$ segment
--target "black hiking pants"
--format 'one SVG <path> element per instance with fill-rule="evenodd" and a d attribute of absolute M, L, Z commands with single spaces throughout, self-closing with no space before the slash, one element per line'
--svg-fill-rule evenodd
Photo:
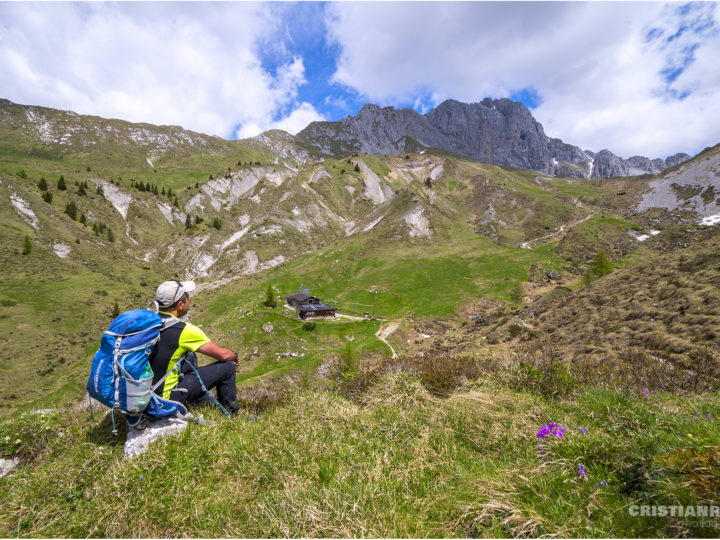
<path fill-rule="evenodd" d="M 236 375 L 235 364 L 229 361 L 225 362 L 218 361 L 209 365 L 196 368 L 203 383 L 208 390 L 216 389 L 217 399 L 222 405 L 235 411 L 238 407 L 236 403 Z M 206 395 L 195 372 L 188 366 L 183 366 L 182 371 L 183 375 L 182 379 L 171 392 L 170 399 L 184 404 L 212 404 L 212 400 Z M 195 358 L 188 358 L 188 361 L 196 361 Z"/>

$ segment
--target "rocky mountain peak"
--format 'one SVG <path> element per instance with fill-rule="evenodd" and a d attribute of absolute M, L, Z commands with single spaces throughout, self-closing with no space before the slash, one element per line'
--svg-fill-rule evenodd
<path fill-rule="evenodd" d="M 500 165 L 534 170 L 545 174 L 592 178 L 611 176 L 626 176 L 660 172 L 689 158 L 686 154 L 677 154 L 665 160 L 635 156 L 626 160 L 619 157 L 608 150 L 598 152 L 584 151 L 559 139 L 551 139 L 524 104 L 505 98 L 497 99 L 485 98 L 477 103 L 464 103 L 450 98 L 423 115 L 409 108 L 380 107 L 373 104 L 364 105 L 356 116 L 349 116 L 337 122 L 313 122 L 295 137 L 304 146 L 334 157 L 341 157 L 358 152 L 393 154 L 415 151 L 425 148 L 441 148 L 479 161 Z"/>

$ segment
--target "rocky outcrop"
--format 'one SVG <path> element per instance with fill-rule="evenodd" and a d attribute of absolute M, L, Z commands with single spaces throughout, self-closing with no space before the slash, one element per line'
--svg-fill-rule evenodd
<path fill-rule="evenodd" d="M 685 153 L 666 158 L 653 160 L 638 156 L 625 160 L 606 150 L 595 154 L 547 136 L 542 127 L 523 104 L 506 99 L 493 100 L 488 97 L 481 102 L 468 104 L 449 99 L 423 116 L 411 109 L 380 108 L 376 105 L 365 105 L 356 116 L 350 116 L 336 122 L 314 122 L 296 135 L 296 142 L 333 157 L 342 157 L 355 153 L 390 154 L 419 151 L 426 148 L 439 148 L 480 161 L 498 165 L 529 169 L 552 175 L 593 178 L 612 176 L 625 176 L 649 173 L 656 174 L 689 158 Z"/>
<path fill-rule="evenodd" d="M 160 126 L 82 115 L 72 112 L 36 106 L 18 105 L 6 100 L 0 100 L 0 126 L 22 133 L 27 140 L 40 143 L 58 155 L 75 152 L 91 152 L 109 148 L 116 150 L 123 148 L 140 148 L 151 157 L 168 152 L 179 154 L 226 152 L 232 149 L 231 143 L 220 138 L 189 131 L 177 126 Z"/>
<path fill-rule="evenodd" d="M 690 155 L 682 153 L 669 156 L 665 159 L 658 158 L 651 160 L 645 157 L 639 156 L 634 156 L 627 159 L 623 159 L 617 156 L 608 150 L 603 150 L 594 155 L 594 173 L 593 178 L 600 177 L 627 176 L 632 176 L 646 174 L 656 175 L 669 168 L 690 159 Z"/>

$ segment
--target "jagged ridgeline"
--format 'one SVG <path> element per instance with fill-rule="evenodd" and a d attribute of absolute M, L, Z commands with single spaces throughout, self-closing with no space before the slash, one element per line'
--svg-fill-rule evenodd
<path fill-rule="evenodd" d="M 548 138 L 524 106 L 504 99 L 471 104 L 448 102 L 427 114 L 369 106 L 341 122 L 312 124 L 296 136 L 275 130 L 241 141 L 229 141 L 173 127 L 131 123 L 0 101 L 0 402 L 0 466 L 16 468 L 0 480 L 0 536 L 237 536 L 432 537 L 569 536 L 717 536 L 716 528 L 677 519 L 639 519 L 627 513 L 628 505 L 657 501 L 696 506 L 718 500 L 718 385 L 720 341 L 720 144 L 692 157 L 621 159 L 604 150 L 594 154 Z M 239 351 L 239 402 L 255 422 L 206 413 L 215 426 L 189 425 L 182 434 L 157 442 L 143 459 L 122 462 L 122 438 L 113 438 L 109 417 L 89 421 L 82 402 L 91 359 L 113 315 L 148 304 L 159 282 L 175 277 L 198 281 L 190 315 L 217 343 Z M 283 299 L 304 289 L 337 309 L 339 318 L 301 321 Z"/>

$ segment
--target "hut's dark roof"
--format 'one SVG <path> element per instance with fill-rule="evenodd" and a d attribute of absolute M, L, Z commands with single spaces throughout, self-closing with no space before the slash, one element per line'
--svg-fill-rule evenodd
<path fill-rule="evenodd" d="M 337 310 L 337 308 L 326 304 L 308 304 L 304 305 L 300 305 L 300 309 L 306 311 L 318 311 Z"/>
<path fill-rule="evenodd" d="M 301 302 L 306 300 L 310 298 L 316 298 L 312 296 L 305 293 L 296 293 L 296 294 L 289 296 L 285 297 L 289 300 L 291 299 L 300 301 Z"/>

